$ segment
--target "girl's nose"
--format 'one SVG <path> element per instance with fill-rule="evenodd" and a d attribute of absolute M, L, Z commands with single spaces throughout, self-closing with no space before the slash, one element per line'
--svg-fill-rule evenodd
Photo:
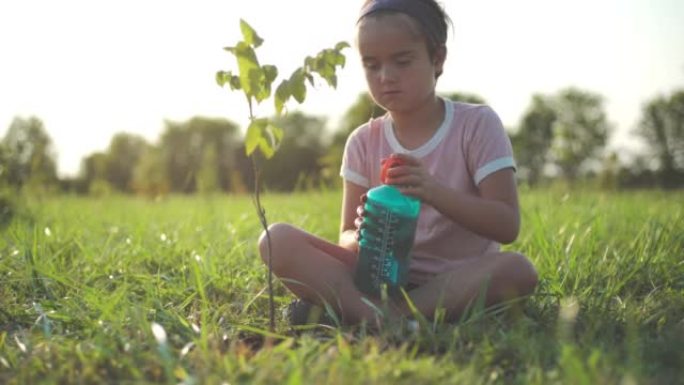
<path fill-rule="evenodd" d="M 381 83 L 385 83 L 394 81 L 396 76 L 395 71 L 390 67 L 392 66 L 385 65 L 380 69 L 380 73 L 379 74 Z"/>

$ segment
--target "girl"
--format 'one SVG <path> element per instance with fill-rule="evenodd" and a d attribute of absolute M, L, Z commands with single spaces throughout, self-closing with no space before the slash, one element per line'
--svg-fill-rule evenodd
<path fill-rule="evenodd" d="M 357 43 L 371 97 L 389 113 L 357 128 L 347 140 L 341 171 L 344 183 L 339 244 L 334 244 L 286 224 L 275 224 L 270 227 L 273 271 L 293 293 L 308 303 L 330 305 L 345 323 L 375 321 L 379 314 L 367 301 L 379 303 L 378 298 L 366 298 L 353 284 L 353 273 L 359 247 L 358 234 L 363 222 L 363 209 L 359 204 L 368 189 L 380 184 L 381 161 L 391 156 L 401 158 L 403 165 L 389 169 L 387 183 L 398 186 L 403 193 L 419 198 L 422 203 L 414 245 L 407 291 L 411 301 L 424 316 L 431 318 L 439 308 L 445 309 L 447 319 L 456 319 L 485 288 L 485 303 L 489 305 L 532 293 L 537 282 L 537 273 L 526 257 L 517 253 L 499 251 L 499 243 L 512 243 L 518 236 L 520 219 L 511 144 L 496 113 L 486 106 L 452 102 L 438 97 L 434 90 L 445 63 L 447 27 L 450 20 L 435 0 L 367 0 L 363 5 L 357 25 Z M 410 315 L 409 305 L 402 299 L 393 299 L 389 308 L 389 316 Z M 262 234 L 259 243 L 262 258 L 268 264 L 266 237 Z M 295 312 L 307 307 L 297 306 Z"/>

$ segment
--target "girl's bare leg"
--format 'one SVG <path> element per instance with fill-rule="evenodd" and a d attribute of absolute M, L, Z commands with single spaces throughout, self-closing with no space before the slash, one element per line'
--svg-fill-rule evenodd
<path fill-rule="evenodd" d="M 500 252 L 493 252 L 466 261 L 456 269 L 442 273 L 427 283 L 411 291 L 409 295 L 417 310 L 428 318 L 432 318 L 437 308 L 445 308 L 447 319 L 456 320 L 470 304 L 485 290 L 485 305 L 489 306 L 532 293 L 537 283 L 537 272 L 525 256 L 516 253 Z M 404 304 L 403 314 L 409 314 L 408 307 Z"/>
<path fill-rule="evenodd" d="M 279 223 L 269 226 L 272 249 L 273 271 L 294 294 L 303 299 L 318 304 L 328 303 L 341 315 L 344 322 L 354 324 L 365 320 L 372 323 L 377 320 L 377 312 L 360 299 L 365 296 L 353 284 L 353 271 L 357 256 L 355 253 L 287 224 Z M 491 305 L 529 294 L 533 291 L 537 283 L 537 272 L 525 256 L 516 253 L 494 252 L 470 259 L 453 270 L 444 272 L 425 284 L 411 291 L 409 295 L 417 310 L 428 318 L 432 318 L 437 308 L 445 308 L 448 319 L 457 319 L 468 306 L 485 290 L 485 305 Z M 390 311 L 390 316 L 411 315 L 408 305 L 399 301 Z M 264 232 L 258 242 L 262 259 L 268 264 L 267 240 Z M 378 305 L 379 300 L 368 298 Z"/>
<path fill-rule="evenodd" d="M 270 226 L 269 231 L 271 242 L 272 266 L 274 272 L 291 291 L 299 297 L 313 303 L 320 304 L 327 303 L 335 309 L 345 323 L 357 323 L 364 320 L 372 322 L 376 319 L 377 314 L 372 308 L 361 300 L 364 295 L 355 286 L 353 282 L 353 270 L 356 263 L 357 254 L 353 252 L 287 224 L 278 223 Z M 263 261 L 268 265 L 267 239 L 264 231 L 259 240 L 259 248 Z"/>

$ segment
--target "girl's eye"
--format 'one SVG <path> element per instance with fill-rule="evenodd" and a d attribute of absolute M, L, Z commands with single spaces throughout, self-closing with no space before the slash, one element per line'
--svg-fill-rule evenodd
<path fill-rule="evenodd" d="M 368 70 L 375 71 L 379 69 L 379 65 L 376 63 L 364 63 L 364 68 Z"/>
<path fill-rule="evenodd" d="M 411 61 L 409 60 L 399 60 L 401 61 L 397 61 L 397 65 L 401 67 L 405 67 L 411 64 Z"/>

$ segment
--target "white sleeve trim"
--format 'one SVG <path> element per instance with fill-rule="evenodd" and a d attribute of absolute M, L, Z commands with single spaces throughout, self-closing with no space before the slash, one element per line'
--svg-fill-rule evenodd
<path fill-rule="evenodd" d="M 352 182 L 360 186 L 365 187 L 370 187 L 369 179 L 345 167 L 340 174 L 345 180 Z"/>
<path fill-rule="evenodd" d="M 502 157 L 489 162 L 477 170 L 474 177 L 474 181 L 477 186 L 480 182 L 489 175 L 499 170 L 507 168 L 511 168 L 516 169 L 515 161 L 514 161 L 513 157 Z"/>

